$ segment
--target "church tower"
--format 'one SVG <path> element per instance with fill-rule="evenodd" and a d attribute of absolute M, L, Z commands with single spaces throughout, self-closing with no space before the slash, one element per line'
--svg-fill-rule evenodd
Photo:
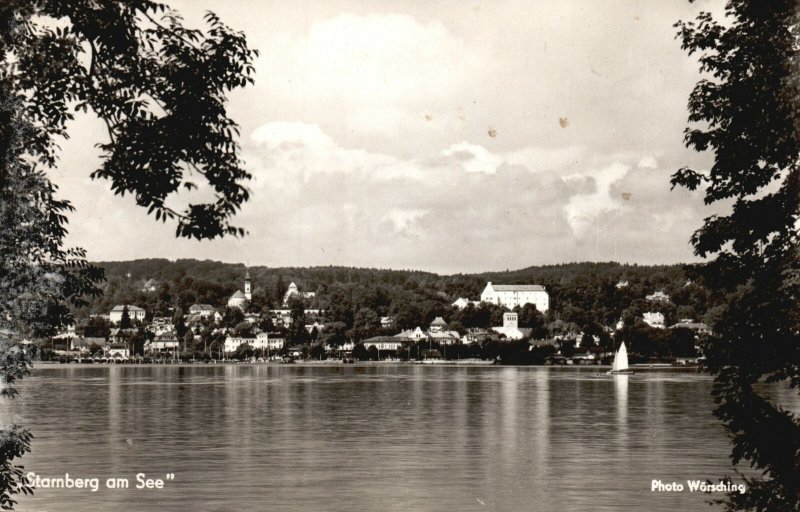
<path fill-rule="evenodd" d="M 252 300 L 251 285 L 250 275 L 248 270 L 245 277 L 244 294 L 246 298 L 248 301 Z"/>

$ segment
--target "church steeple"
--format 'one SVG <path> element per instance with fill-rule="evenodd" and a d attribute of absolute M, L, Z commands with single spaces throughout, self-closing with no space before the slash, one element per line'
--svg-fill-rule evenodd
<path fill-rule="evenodd" d="M 251 285 L 249 270 L 246 272 L 244 290 L 245 297 L 249 300 L 247 301 L 252 300 Z"/>

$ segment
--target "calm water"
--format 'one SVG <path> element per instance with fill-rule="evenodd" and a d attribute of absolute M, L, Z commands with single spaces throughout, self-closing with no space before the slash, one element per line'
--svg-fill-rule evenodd
<path fill-rule="evenodd" d="M 712 510 L 701 493 L 651 493 L 651 480 L 680 481 L 718 477 L 729 472 L 727 439 L 711 414 L 710 379 L 694 373 L 660 372 L 613 377 L 597 376 L 594 369 L 412 366 L 237 366 L 135 367 L 68 366 L 40 367 L 22 386 L 22 396 L 5 416 L 15 413 L 35 432 L 33 451 L 24 461 L 27 470 L 44 476 L 101 477 L 100 489 L 38 489 L 34 497 L 21 498 L 19 509 L 31 511 L 354 511 L 683 510 Z M 138 471 L 153 477 L 176 474 L 161 490 L 115 490 L 103 488 L 107 477 L 127 477 L 134 487 Z"/>

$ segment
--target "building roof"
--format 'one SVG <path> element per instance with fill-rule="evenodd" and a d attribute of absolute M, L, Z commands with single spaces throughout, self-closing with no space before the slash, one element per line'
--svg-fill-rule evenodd
<path fill-rule="evenodd" d="M 210 310 L 215 311 L 214 307 L 208 304 L 195 304 L 191 306 L 190 305 L 189 311 L 191 312 L 202 311 L 206 311 Z"/>
<path fill-rule="evenodd" d="M 534 291 L 545 291 L 545 288 L 541 285 L 532 285 L 528 284 L 524 285 L 505 285 L 493 284 L 489 283 L 495 291 L 519 292 Z"/>
<path fill-rule="evenodd" d="M 438 316 L 432 321 L 430 325 L 447 325 L 447 322 L 440 316 Z"/>
<path fill-rule="evenodd" d="M 145 310 L 141 308 L 134 305 L 127 305 L 128 310 L 129 312 L 138 311 L 143 311 Z M 126 305 L 116 305 L 111 311 L 113 312 L 120 311 L 120 312 L 124 310 L 125 306 Z"/>
<path fill-rule="evenodd" d="M 237 290 L 230 298 L 231 299 L 246 299 L 246 297 L 242 291 L 241 290 Z"/>

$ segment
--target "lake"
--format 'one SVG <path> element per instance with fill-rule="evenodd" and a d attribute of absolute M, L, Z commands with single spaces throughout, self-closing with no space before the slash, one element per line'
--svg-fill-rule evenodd
<path fill-rule="evenodd" d="M 661 371 L 610 377 L 588 368 L 430 366 L 426 365 L 344 365 L 109 366 L 42 365 L 20 384 L 21 396 L 13 405 L 4 404 L 5 422 L 14 414 L 34 432 L 33 452 L 24 458 L 25 469 L 44 477 L 99 478 L 99 489 L 37 489 L 33 497 L 20 497 L 19 511 L 349 511 L 690 510 L 709 510 L 709 496 L 698 492 L 651 492 L 651 480 L 686 483 L 687 479 L 716 479 L 730 472 L 728 443 L 720 424 L 712 417 L 711 378 L 692 372 Z M 160 489 L 135 489 L 137 472 L 154 479 L 174 474 Z M 106 478 L 128 478 L 130 489 L 107 489 Z"/>

